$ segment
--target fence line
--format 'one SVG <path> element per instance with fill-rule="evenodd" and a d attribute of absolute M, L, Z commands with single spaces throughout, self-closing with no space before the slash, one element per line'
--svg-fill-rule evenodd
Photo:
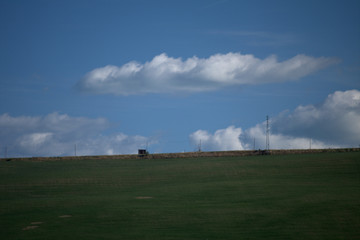
<path fill-rule="evenodd" d="M 53 157 L 41 157 L 19 158 L 4 158 L 0 160 L 5 161 L 19 160 L 26 161 L 46 161 L 69 160 L 90 160 L 113 159 L 159 159 L 182 158 L 214 157 L 250 156 L 261 155 L 274 155 L 297 154 L 319 153 L 334 152 L 360 152 L 360 148 L 340 148 L 336 149 L 304 149 L 282 150 L 268 150 L 270 151 L 262 150 L 256 151 L 252 150 L 236 151 L 223 151 L 201 152 L 168 153 L 149 154 L 143 155 L 134 154 L 118 155 L 107 155 L 85 156 L 75 156 Z"/>

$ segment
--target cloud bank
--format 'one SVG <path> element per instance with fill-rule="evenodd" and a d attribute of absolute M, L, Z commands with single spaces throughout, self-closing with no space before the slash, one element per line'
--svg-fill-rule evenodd
<path fill-rule="evenodd" d="M 199 58 L 195 56 L 184 60 L 180 58 L 172 58 L 163 53 L 155 57 L 150 61 L 143 64 L 133 61 L 118 67 L 110 65 L 100 68 L 95 69 L 85 75 L 76 85 L 81 91 L 96 94 L 106 94 L 125 95 L 155 93 L 200 92 L 214 90 L 225 87 L 247 84 L 260 84 L 296 80 L 327 67 L 338 62 L 338 59 L 322 57 L 316 58 L 304 55 L 298 55 L 285 61 L 279 62 L 274 55 L 261 59 L 249 54 L 234 53 L 220 54 L 213 55 L 208 58 Z"/>
<path fill-rule="evenodd" d="M 142 136 L 129 136 L 123 133 L 118 133 L 110 135 L 101 134 L 110 127 L 110 123 L 104 118 L 91 119 L 82 117 L 72 117 L 65 114 L 60 114 L 55 112 L 43 117 L 35 117 L 27 116 L 13 117 L 7 114 L 0 115 L 0 145 L 7 148 L 7 157 L 54 156 L 75 155 L 75 143 L 76 145 L 77 155 L 108 155 L 115 154 L 136 153 L 138 148 L 145 147 L 147 143 L 152 144 L 156 142 L 152 139 Z"/>
<path fill-rule="evenodd" d="M 272 118 L 270 122 L 270 129 L 271 133 L 270 138 L 270 148 L 275 149 L 297 149 L 318 148 L 357 147 L 360 145 L 360 91 L 356 90 L 351 90 L 347 91 L 337 91 L 327 97 L 324 102 L 318 105 L 313 105 L 299 106 L 292 112 L 286 111 Z M 233 150 L 254 149 L 254 139 L 255 141 L 255 149 L 265 149 L 266 129 L 266 121 L 246 130 L 232 126 L 225 129 L 218 130 L 213 134 L 203 130 L 199 130 L 189 135 L 191 143 L 195 146 L 201 141 L 204 150 Z"/>
<path fill-rule="evenodd" d="M 8 114 L 0 114 L 0 142 L 2 157 L 4 156 L 4 147 L 7 146 L 7 157 L 56 156 L 74 155 L 74 145 L 77 145 L 77 155 L 102 155 L 136 153 L 136 149 L 157 143 L 154 139 L 142 136 L 130 136 L 123 133 L 116 133 L 109 135 L 102 134 L 112 125 L 105 119 L 101 118 L 92 119 L 81 117 L 73 117 L 55 112 L 42 117 L 23 116 L 13 117 Z M 306 149 L 311 147 L 316 148 L 355 147 L 360 146 L 360 90 L 350 90 L 348 91 L 337 91 L 329 95 L 321 104 L 313 105 L 299 106 L 292 111 L 285 111 L 275 116 L 270 118 L 270 148 L 275 149 Z M 265 121 L 247 129 L 233 126 L 217 130 L 213 133 L 203 130 L 195 131 L 189 135 L 189 139 L 194 149 L 199 147 L 200 141 L 202 151 L 221 150 L 236 150 L 265 149 L 266 127 Z"/>

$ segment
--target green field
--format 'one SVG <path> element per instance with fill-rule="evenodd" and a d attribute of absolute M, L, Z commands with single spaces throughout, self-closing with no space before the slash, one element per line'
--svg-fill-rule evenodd
<path fill-rule="evenodd" d="M 224 239 L 360 239 L 360 152 L 351 153 L 330 153 L 295 155 L 205 158 L 142 160 L 85 160 L 36 162 L 26 161 L 0 161 L 0 239 L 8 240 L 23 239 L 87 239 Z"/>

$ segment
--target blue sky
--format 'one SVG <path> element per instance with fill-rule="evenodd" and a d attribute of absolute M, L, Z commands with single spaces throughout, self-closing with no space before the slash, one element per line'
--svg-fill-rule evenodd
<path fill-rule="evenodd" d="M 271 120 L 271 136 L 270 143 L 272 148 L 307 148 L 311 139 L 313 147 L 352 147 L 360 145 L 360 3 L 356 1 L 239 1 L 232 0 L 183 1 L 94 1 L 90 0 L 66 1 L 47 0 L 41 1 L 0 0 L 0 11 L 0 152 L 1 156 L 46 156 L 73 155 L 75 143 L 78 155 L 133 153 L 147 145 L 150 152 L 176 152 L 197 150 L 200 140 L 204 151 L 254 148 L 265 148 L 264 123 L 267 114 Z"/>

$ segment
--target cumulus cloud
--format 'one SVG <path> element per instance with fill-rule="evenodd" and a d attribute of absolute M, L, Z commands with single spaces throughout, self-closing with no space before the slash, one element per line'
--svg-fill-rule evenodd
<path fill-rule="evenodd" d="M 230 126 L 227 128 L 218 130 L 213 134 L 203 130 L 199 130 L 191 134 L 190 133 L 190 138 L 191 144 L 200 147 L 199 145 L 201 144 L 201 150 L 209 151 L 214 150 L 222 151 L 231 150 L 243 150 L 244 148 L 243 144 L 240 140 L 240 136 L 242 135 L 242 128 L 235 128 L 234 126 Z"/>
<path fill-rule="evenodd" d="M 299 137 L 310 137 L 330 144 L 334 144 L 344 146 L 358 146 L 360 143 L 360 91 L 356 90 L 350 90 L 348 91 L 337 91 L 327 97 L 323 103 L 316 105 L 299 106 L 292 112 L 284 112 L 273 119 L 272 128 L 272 132 L 284 134 Z"/>
<path fill-rule="evenodd" d="M 275 133 L 271 132 L 270 137 L 270 149 L 306 149 L 313 148 L 311 149 L 334 148 L 341 147 L 341 145 L 334 144 L 330 144 L 311 137 L 310 135 L 302 137 L 295 136 L 279 133 Z M 266 123 L 262 123 L 257 125 L 256 126 L 246 130 L 242 138 L 243 145 L 245 146 L 245 149 L 266 149 Z M 255 147 L 254 144 L 254 139 L 255 141 Z"/>
<path fill-rule="evenodd" d="M 250 54 L 230 53 L 224 54 L 217 54 L 213 55 L 208 58 L 199 58 L 195 56 L 184 60 L 180 58 L 169 57 L 164 53 L 154 57 L 152 60 L 143 64 L 133 61 L 120 66 L 114 66 L 110 65 L 95 69 L 85 75 L 77 84 L 78 88 L 82 91 L 97 94 L 107 94 L 124 95 L 154 93 L 195 92 L 210 91 L 225 87 L 246 84 L 258 84 L 296 80 L 336 63 L 340 60 L 339 59 L 322 57 L 316 58 L 304 55 L 298 55 L 285 61 L 279 62 L 274 55 L 261 60 Z"/>
<path fill-rule="evenodd" d="M 294 149 L 321 148 L 356 147 L 360 145 L 360 91 L 356 90 L 351 90 L 347 91 L 337 91 L 327 97 L 323 103 L 316 105 L 299 106 L 293 111 L 286 111 L 270 119 L 270 148 L 275 149 Z M 232 150 L 253 149 L 255 139 L 255 149 L 265 149 L 266 134 L 266 122 L 262 122 L 248 129 L 244 130 L 231 126 L 225 129 L 217 130 L 213 135 L 203 130 L 198 130 L 190 135 L 190 139 L 193 145 L 199 143 L 200 139 L 207 150 Z"/>
<path fill-rule="evenodd" d="M 0 115 L 0 146 L 7 146 L 8 157 L 45 156 L 53 156 L 74 155 L 75 143 L 77 147 L 77 155 L 104 155 L 131 153 L 135 153 L 139 147 L 143 147 L 147 144 L 152 144 L 156 141 L 143 136 L 129 136 L 123 133 L 118 133 L 110 135 L 103 135 L 104 130 L 109 128 L 110 124 L 106 119 L 102 118 L 93 119 L 81 117 L 72 117 L 66 114 L 52 113 L 42 117 L 23 116 L 17 117 L 13 117 L 8 114 L 4 114 Z"/>

